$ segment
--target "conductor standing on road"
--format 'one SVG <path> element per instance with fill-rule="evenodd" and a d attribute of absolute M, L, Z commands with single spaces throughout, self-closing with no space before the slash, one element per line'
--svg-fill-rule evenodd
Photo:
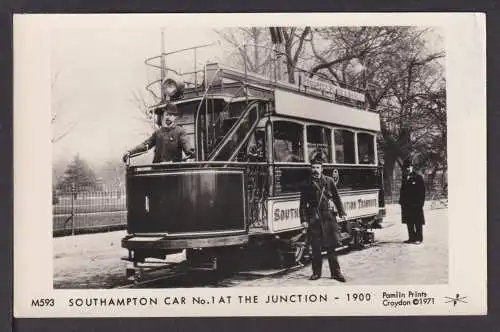
<path fill-rule="evenodd" d="M 177 106 L 171 103 L 167 103 L 164 107 L 159 108 L 155 112 L 158 118 L 157 122 L 160 128 L 153 133 L 148 139 L 136 147 L 128 151 L 123 157 L 123 161 L 127 162 L 131 155 L 144 153 L 153 147 L 155 147 L 153 163 L 168 162 L 178 162 L 182 161 L 182 150 L 188 158 L 192 158 L 194 154 L 194 148 L 192 148 L 186 136 L 185 130 L 180 126 L 176 124 L 176 120 L 179 113 Z"/>
<path fill-rule="evenodd" d="M 425 223 L 423 208 L 425 200 L 425 186 L 423 178 L 420 174 L 416 173 L 410 159 L 406 159 L 403 164 L 403 170 L 404 170 L 399 202 L 401 206 L 402 222 L 407 225 L 409 239 L 403 242 L 408 243 L 421 244 L 423 240 L 423 226 Z"/>
<path fill-rule="evenodd" d="M 323 174 L 322 157 L 316 156 L 311 163 L 311 172 L 312 170 L 311 182 L 306 185 L 301 192 L 300 205 L 300 213 L 303 226 L 308 228 L 308 235 L 312 250 L 312 267 L 313 273 L 309 280 L 316 280 L 321 277 L 323 260 L 321 255 L 323 247 L 326 248 L 329 266 L 332 278 L 345 283 L 345 278 L 342 274 L 335 249 L 339 242 L 335 208 L 341 218 L 345 218 L 345 214 L 342 203 L 333 179 Z"/>

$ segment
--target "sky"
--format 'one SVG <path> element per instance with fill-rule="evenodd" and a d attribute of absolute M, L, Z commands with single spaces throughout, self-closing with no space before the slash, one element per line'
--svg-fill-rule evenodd
<path fill-rule="evenodd" d="M 53 138 L 71 128 L 68 134 L 53 144 L 53 156 L 54 162 L 70 160 L 76 153 L 91 163 L 98 164 L 110 159 L 120 158 L 126 150 L 140 143 L 151 134 L 152 129 L 142 118 L 133 99 L 134 93 L 143 95 L 146 99 L 151 100 L 145 86 L 159 75 L 159 71 L 152 69 L 144 64 L 145 59 L 160 54 L 161 46 L 161 28 L 131 29 L 104 29 L 88 27 L 84 28 L 54 29 L 52 35 L 52 47 L 51 62 L 52 108 L 57 118 L 52 126 Z M 215 42 L 219 37 L 213 29 L 189 29 L 165 31 L 165 46 L 167 51 Z M 194 57 L 183 55 L 183 57 L 173 56 L 166 59 L 174 68 L 186 71 L 194 67 Z M 198 51 L 197 58 L 199 63 L 209 59 L 207 51 Z M 210 52 L 210 59 L 216 58 L 220 52 L 220 45 L 215 45 Z"/>
<path fill-rule="evenodd" d="M 151 102 L 149 93 L 144 88 L 151 81 L 158 78 L 160 72 L 143 64 L 146 58 L 158 55 L 161 49 L 161 30 L 164 25 L 160 23 L 156 26 L 126 28 L 110 25 L 105 27 L 89 25 L 56 25 L 51 32 L 51 86 L 52 110 L 56 115 L 56 119 L 52 126 L 53 138 L 71 128 L 68 134 L 53 144 L 53 163 L 68 163 L 76 154 L 97 167 L 109 160 L 119 160 L 126 150 L 140 143 L 152 133 L 152 128 L 141 116 L 133 97 L 134 93 L 142 95 Z M 214 29 L 203 27 L 166 28 L 164 37 L 166 52 L 170 51 L 215 42 L 220 39 Z M 192 70 L 194 58 L 190 52 L 167 58 L 167 65 L 184 72 Z M 219 60 L 227 56 L 219 43 L 211 47 L 198 51 L 197 62 L 201 64 L 209 60 Z M 152 158 L 149 153 L 145 160 Z"/>

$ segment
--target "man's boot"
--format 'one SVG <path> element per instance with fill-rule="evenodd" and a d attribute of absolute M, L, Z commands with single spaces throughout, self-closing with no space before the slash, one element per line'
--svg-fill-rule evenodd
<path fill-rule="evenodd" d="M 322 265 L 322 257 L 313 257 L 312 263 L 312 267 L 313 273 L 309 280 L 317 280 L 321 277 Z"/>
<path fill-rule="evenodd" d="M 414 243 L 415 241 L 415 237 L 413 224 L 407 224 L 408 233 L 409 239 L 403 242 L 408 244 L 410 243 Z"/>
<path fill-rule="evenodd" d="M 330 253 L 328 256 L 329 265 L 331 273 L 331 278 L 341 282 L 346 282 L 346 280 L 344 276 L 341 271 L 337 256 L 335 253 Z"/>

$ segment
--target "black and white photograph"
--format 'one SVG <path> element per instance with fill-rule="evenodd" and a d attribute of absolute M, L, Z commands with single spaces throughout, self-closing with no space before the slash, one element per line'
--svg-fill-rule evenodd
<path fill-rule="evenodd" d="M 476 300 L 474 312 L 485 312 L 484 298 L 461 290 L 444 291 L 456 278 L 458 246 L 476 246 L 475 255 L 485 248 L 485 221 L 477 220 L 477 230 L 457 237 L 458 219 L 471 212 L 467 206 L 447 203 L 466 189 L 452 174 L 467 156 L 448 157 L 474 149 L 474 145 L 457 147 L 449 134 L 461 136 L 464 117 L 457 121 L 461 105 L 450 98 L 450 87 L 457 87 L 453 53 L 447 45 L 457 34 L 443 21 L 417 18 L 385 20 L 383 16 L 357 20 L 290 17 L 279 21 L 255 14 L 229 19 L 225 24 L 201 13 L 205 21 L 191 24 L 193 17 L 151 15 L 127 22 L 127 16 L 85 15 L 54 17 L 43 33 L 48 37 L 43 56 L 43 118 L 46 129 L 28 132 L 48 150 L 41 152 L 48 163 L 40 169 L 47 198 L 39 212 L 16 229 L 16 244 L 33 238 L 37 223 L 43 230 L 40 258 L 26 256 L 27 249 L 21 249 L 16 259 L 17 271 L 33 260 L 39 260 L 29 271 L 42 274 L 45 281 L 22 306 L 43 316 L 39 308 L 61 306 L 63 314 L 80 316 L 103 310 L 114 316 L 121 306 L 137 315 L 161 315 L 166 309 L 177 308 L 179 316 L 190 315 L 203 305 L 211 305 L 206 315 L 227 315 L 224 308 L 235 305 L 253 307 L 243 315 L 269 310 L 327 315 L 358 314 L 356 305 L 363 301 L 386 314 L 430 313 L 438 307 L 461 314 L 460 307 Z M 481 119 L 471 123 L 471 134 L 481 133 Z M 477 258 L 477 274 L 486 273 L 480 253 Z M 478 117 L 484 116 L 484 105 L 478 105 Z M 481 43 L 479 31 L 469 37 Z M 64 294 L 60 301 L 46 294 Z M 24 284 L 34 277 L 23 273 Z M 32 213 L 24 208 L 18 215 Z M 485 60 L 477 54 L 479 66 Z M 22 154 L 30 154 L 25 145 Z M 34 241 L 30 250 L 38 250 Z"/>

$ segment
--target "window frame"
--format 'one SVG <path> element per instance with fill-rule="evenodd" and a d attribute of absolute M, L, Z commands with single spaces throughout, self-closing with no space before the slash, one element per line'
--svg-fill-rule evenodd
<path fill-rule="evenodd" d="M 332 139 L 333 135 L 333 128 L 330 126 L 319 123 L 307 123 L 305 126 L 305 140 L 306 146 L 305 144 L 307 155 L 306 162 L 308 163 L 310 162 L 309 158 L 309 154 L 308 147 L 309 142 L 307 133 L 307 129 L 310 127 L 321 127 L 329 130 L 330 131 L 329 136 L 329 152 L 330 160 L 324 164 L 334 164 L 335 162 L 334 150 L 335 150 L 332 145 L 333 141 Z"/>
<path fill-rule="evenodd" d="M 302 125 L 303 131 L 302 139 L 304 158 L 304 162 L 279 162 L 274 159 L 274 149 L 272 156 L 273 157 L 272 162 L 278 165 L 309 165 L 310 163 L 307 142 L 307 126 L 318 126 L 330 129 L 331 149 L 332 162 L 323 163 L 327 166 L 341 167 L 344 166 L 350 167 L 355 166 L 368 167 L 378 166 L 378 155 L 377 132 L 360 129 L 355 129 L 350 127 L 311 121 L 285 117 L 281 116 L 272 116 L 271 120 L 274 133 L 274 124 L 277 121 L 283 121 L 290 122 Z M 334 130 L 345 130 L 353 133 L 354 137 L 354 163 L 336 163 L 335 137 Z M 358 139 L 358 133 L 365 133 L 373 136 L 374 156 L 374 163 L 368 164 L 359 164 Z M 274 147 L 274 135 L 273 133 L 271 141 Z"/>
<path fill-rule="evenodd" d="M 377 134 L 373 132 L 362 130 L 356 130 L 356 148 L 357 152 L 356 159 L 358 165 L 365 166 L 377 166 L 378 164 L 378 153 L 377 138 Z M 373 146 L 373 163 L 364 164 L 359 162 L 359 151 L 358 141 L 359 143 L 358 136 L 360 134 L 366 134 L 372 136 L 373 140 L 372 142 Z"/>
<path fill-rule="evenodd" d="M 334 161 L 336 165 L 350 165 L 348 166 L 355 165 L 359 165 L 357 155 L 358 151 L 357 150 L 357 134 L 356 130 L 345 127 L 337 127 L 339 126 L 335 127 L 334 128 L 332 132 L 332 148 L 334 152 L 335 157 Z M 335 130 L 342 131 L 347 131 L 352 133 L 353 135 L 354 155 L 354 163 L 340 163 L 336 161 L 336 157 L 335 140 Z"/>
<path fill-rule="evenodd" d="M 271 119 L 272 123 L 272 144 L 273 148 L 272 152 L 273 159 L 273 163 L 278 164 L 283 164 L 306 165 L 309 163 L 308 160 L 306 134 L 306 123 L 303 121 L 293 119 L 289 119 L 284 117 L 274 117 Z M 275 158 L 274 149 L 275 143 L 274 128 L 276 122 L 286 122 L 284 121 L 294 123 L 298 125 L 302 126 L 302 147 L 303 157 L 304 161 L 296 162 L 290 162 L 276 161 Z"/>

